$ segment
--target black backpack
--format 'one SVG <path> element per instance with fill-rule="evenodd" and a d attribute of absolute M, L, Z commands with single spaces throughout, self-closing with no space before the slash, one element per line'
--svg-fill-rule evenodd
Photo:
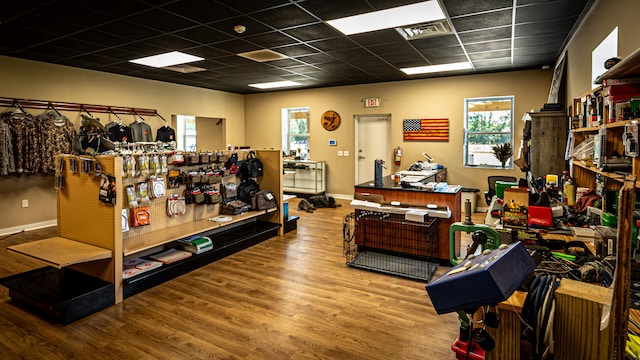
<path fill-rule="evenodd" d="M 250 151 L 247 157 L 242 162 L 240 166 L 240 172 L 243 179 L 254 178 L 259 177 L 263 175 L 263 165 L 261 160 L 256 157 L 255 151 Z"/>
<path fill-rule="evenodd" d="M 245 179 L 238 185 L 237 194 L 237 198 L 242 201 L 251 204 L 251 193 L 260 190 L 258 184 L 255 180 L 251 179 Z"/>

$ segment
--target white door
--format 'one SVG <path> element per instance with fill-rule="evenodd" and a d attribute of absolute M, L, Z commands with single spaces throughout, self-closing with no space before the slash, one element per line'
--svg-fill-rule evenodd
<path fill-rule="evenodd" d="M 383 169 L 383 175 L 390 175 L 393 150 L 390 142 L 391 124 L 391 116 L 387 114 L 385 115 L 355 115 L 356 137 L 355 142 L 356 180 L 356 184 L 360 184 L 366 182 L 373 182 L 374 178 L 374 160 L 381 159 L 386 162 L 387 169 Z"/>

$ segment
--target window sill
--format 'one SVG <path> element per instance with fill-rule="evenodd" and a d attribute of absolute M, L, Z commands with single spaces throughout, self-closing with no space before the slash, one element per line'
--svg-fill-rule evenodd
<path fill-rule="evenodd" d="M 466 164 L 462 167 L 467 168 L 487 169 L 506 170 L 512 170 L 515 168 L 512 166 L 505 166 L 505 167 L 489 165 L 470 165 Z"/>

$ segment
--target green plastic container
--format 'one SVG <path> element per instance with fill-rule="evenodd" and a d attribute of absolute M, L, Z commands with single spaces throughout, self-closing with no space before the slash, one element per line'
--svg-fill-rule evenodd
<path fill-rule="evenodd" d="M 504 188 L 508 188 L 519 185 L 518 184 L 518 182 L 497 181 L 496 180 L 495 186 L 496 192 L 496 196 L 501 199 L 505 198 L 504 197 Z"/>

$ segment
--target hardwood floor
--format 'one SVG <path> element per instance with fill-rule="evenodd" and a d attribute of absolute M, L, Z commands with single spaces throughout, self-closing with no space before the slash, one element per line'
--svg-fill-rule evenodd
<path fill-rule="evenodd" d="M 0 286 L 0 358 L 15 359 L 331 359 L 456 359 L 450 346 L 457 335 L 459 323 L 455 314 L 437 316 L 426 293 L 423 282 L 352 268 L 345 265 L 342 244 L 342 218 L 351 211 L 347 201 L 341 201 L 342 207 L 334 209 L 319 209 L 311 213 L 297 211 L 295 198 L 290 204 L 290 214 L 300 215 L 297 231 L 269 240 L 127 299 L 121 303 L 65 326 L 50 322 L 19 307 L 9 299 L 7 289 Z M 40 267 L 37 261 L 0 250 L 0 277 Z M 27 241 L 55 236 L 55 227 L 18 234 L 0 241 L 0 248 Z M 440 266 L 439 274 L 447 270 Z"/>

